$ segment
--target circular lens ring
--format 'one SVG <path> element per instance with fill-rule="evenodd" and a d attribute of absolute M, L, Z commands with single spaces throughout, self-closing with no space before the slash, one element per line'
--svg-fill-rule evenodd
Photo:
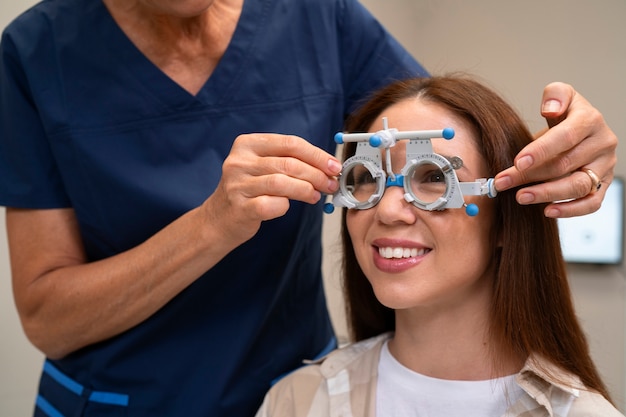
<path fill-rule="evenodd" d="M 367 209 L 376 205 L 381 199 L 385 189 L 386 176 L 384 170 L 371 159 L 356 155 L 346 160 L 342 167 L 342 173 L 339 180 L 340 191 L 345 199 L 351 204 L 350 208 L 355 209 Z M 356 199 L 346 183 L 348 177 L 351 171 L 357 166 L 361 166 L 365 167 L 376 181 L 376 191 L 365 201 L 360 201 Z"/>
<path fill-rule="evenodd" d="M 405 178 L 404 184 L 405 196 L 406 200 L 422 210 L 431 211 L 444 209 L 454 191 L 455 191 L 457 182 L 456 175 L 452 166 L 446 158 L 437 154 L 432 153 L 430 154 L 423 154 L 418 158 L 414 158 L 408 161 L 402 170 L 402 174 Z M 416 196 L 411 186 L 411 181 L 409 180 L 412 176 L 416 169 L 427 164 L 435 165 L 440 169 L 444 177 L 446 188 L 440 197 L 433 201 L 424 201 Z"/>

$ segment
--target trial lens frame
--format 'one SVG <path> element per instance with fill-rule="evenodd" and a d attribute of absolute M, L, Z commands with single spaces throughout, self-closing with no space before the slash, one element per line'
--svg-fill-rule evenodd
<path fill-rule="evenodd" d="M 383 130 L 373 133 L 344 133 L 340 132 L 335 135 L 335 143 L 340 144 L 357 141 L 356 154 L 344 161 L 339 179 L 339 189 L 333 194 L 332 201 L 324 204 L 325 213 L 332 213 L 335 207 L 346 207 L 350 209 L 367 209 L 376 205 L 381 199 L 386 188 L 390 186 L 403 186 L 405 200 L 426 211 L 440 210 L 465 207 L 467 215 L 474 216 L 478 214 L 478 207 L 474 204 L 466 204 L 463 195 L 486 195 L 493 199 L 497 194 L 493 178 L 481 178 L 471 182 L 459 182 L 455 172 L 462 164 L 459 157 L 450 161 L 445 157 L 433 152 L 431 139 L 436 138 L 453 139 L 454 131 L 451 127 L 440 130 L 403 131 L 388 127 L 387 117 L 383 117 Z M 431 201 L 422 200 L 413 191 L 409 180 L 417 168 L 429 164 L 438 167 L 445 182 L 445 191 L 437 198 Z M 376 183 L 376 189 L 366 201 L 360 201 L 354 196 L 351 189 L 346 183 L 348 175 L 354 168 L 361 166 L 366 168 Z M 400 174 L 393 173 L 391 165 L 390 148 L 394 146 L 398 140 L 409 140 L 406 149 L 406 162 Z M 386 172 L 382 167 L 381 152 L 383 147 L 386 153 Z"/>

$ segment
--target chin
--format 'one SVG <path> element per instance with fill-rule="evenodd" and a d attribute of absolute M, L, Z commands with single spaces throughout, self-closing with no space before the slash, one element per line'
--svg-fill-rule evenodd
<path fill-rule="evenodd" d="M 398 310 L 406 309 L 414 307 L 419 304 L 413 299 L 407 299 L 406 292 L 393 291 L 389 291 L 379 292 L 375 291 L 375 294 L 378 301 L 384 306 L 391 309 Z"/>

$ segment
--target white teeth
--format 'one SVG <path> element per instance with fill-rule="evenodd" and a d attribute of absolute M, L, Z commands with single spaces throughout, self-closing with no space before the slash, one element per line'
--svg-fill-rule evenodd
<path fill-rule="evenodd" d="M 424 255 L 428 251 L 427 249 L 407 248 L 395 247 L 397 248 L 387 247 L 379 247 L 379 254 L 384 258 L 388 259 L 397 258 L 397 259 L 415 257 Z"/>

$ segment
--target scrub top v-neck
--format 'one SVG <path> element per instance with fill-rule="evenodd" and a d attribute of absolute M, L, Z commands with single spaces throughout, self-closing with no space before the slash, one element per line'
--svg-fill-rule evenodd
<path fill-rule="evenodd" d="M 209 105 L 219 103 L 221 99 L 228 99 L 228 91 L 246 69 L 246 58 L 256 36 L 256 32 L 264 26 L 267 16 L 262 13 L 263 1 L 245 1 L 243 7 L 239 21 L 223 57 L 218 64 L 209 78 L 197 94 L 193 95 L 184 89 L 150 61 L 128 38 L 109 14 L 103 12 L 102 28 L 110 39 L 107 45 L 108 62 L 115 62 L 119 65 L 133 68 L 136 72 L 129 74 L 128 82 L 139 83 L 154 95 L 155 99 L 181 107 L 197 103 Z M 103 3 L 99 3 L 101 7 L 106 8 Z"/>

